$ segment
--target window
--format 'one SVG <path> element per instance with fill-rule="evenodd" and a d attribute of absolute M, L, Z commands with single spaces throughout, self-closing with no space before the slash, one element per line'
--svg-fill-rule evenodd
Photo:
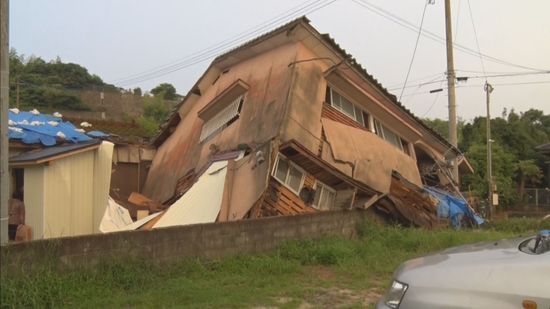
<path fill-rule="evenodd" d="M 244 99 L 244 94 L 242 94 L 232 101 L 226 106 L 210 118 L 207 121 L 206 119 L 202 129 L 200 137 L 200 142 L 202 142 L 218 133 L 239 118 L 240 113 Z"/>
<path fill-rule="evenodd" d="M 322 210 L 328 210 L 333 207 L 336 194 L 335 190 L 324 184 L 318 181 L 317 181 L 315 185 L 315 194 L 313 203 L 313 207 Z"/>
<path fill-rule="evenodd" d="M 329 87 L 330 97 L 330 104 L 335 108 L 347 116 L 353 119 L 359 123 L 364 127 L 367 122 L 364 118 L 363 111 L 358 107 Z"/>
<path fill-rule="evenodd" d="M 295 193 L 298 194 L 304 182 L 305 174 L 300 168 L 279 153 L 277 159 L 273 173 L 272 173 L 275 178 L 276 179 Z"/>
<path fill-rule="evenodd" d="M 376 134 L 390 143 L 396 147 L 401 150 L 403 150 L 403 145 L 400 136 L 395 133 L 382 124 L 377 120 L 374 121 L 375 125 Z"/>

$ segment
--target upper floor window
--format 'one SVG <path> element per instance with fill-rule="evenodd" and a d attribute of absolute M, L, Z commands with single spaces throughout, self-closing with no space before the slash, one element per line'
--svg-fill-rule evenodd
<path fill-rule="evenodd" d="M 318 181 L 315 184 L 315 194 L 312 206 L 315 208 L 322 210 L 327 210 L 332 209 L 335 201 L 336 191 L 328 186 Z"/>
<path fill-rule="evenodd" d="M 374 121 L 376 132 L 376 134 L 390 143 L 399 149 L 402 150 L 404 149 L 402 141 L 399 135 L 398 135 L 394 132 L 382 124 L 377 120 Z"/>
<path fill-rule="evenodd" d="M 331 88 L 329 87 L 327 92 L 328 96 L 329 102 L 333 107 L 341 112 L 347 116 L 353 119 L 364 127 L 368 127 L 368 116 L 364 113 L 362 109 L 358 107 L 347 99 Z"/>
<path fill-rule="evenodd" d="M 205 107 L 198 113 L 200 118 L 204 120 L 204 122 L 199 140 L 202 142 L 206 140 L 220 132 L 225 128 L 238 119 L 243 105 L 246 89 L 243 82 L 238 81 Z"/>
<path fill-rule="evenodd" d="M 305 172 L 296 165 L 280 154 L 279 154 L 272 174 L 276 179 L 295 193 L 298 195 L 303 184 L 305 177 Z"/>

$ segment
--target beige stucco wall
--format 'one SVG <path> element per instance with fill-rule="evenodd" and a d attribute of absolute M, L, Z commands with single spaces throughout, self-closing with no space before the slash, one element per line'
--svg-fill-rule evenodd
<path fill-rule="evenodd" d="M 283 142 L 294 139 L 306 147 L 315 154 L 321 142 L 321 115 L 326 88 L 326 83 L 323 72 L 329 68 L 332 63 L 325 60 L 312 60 L 319 57 L 302 44 L 298 44 L 297 62 L 293 64 L 294 70 L 293 83 L 290 90 L 288 111 L 284 125 L 281 129 L 281 138 Z"/>
<path fill-rule="evenodd" d="M 285 104 L 291 79 L 292 68 L 288 66 L 296 57 L 296 44 L 290 43 L 275 48 L 269 51 L 236 64 L 230 67 L 228 72 L 221 75 L 212 85 L 201 90 L 201 96 L 185 102 L 181 108 L 182 119 L 173 134 L 159 147 L 153 160 L 143 192 L 146 196 L 162 202 L 172 196 L 178 179 L 185 175 L 189 170 L 194 168 L 199 169 L 209 161 L 211 155 L 210 146 L 214 144 L 221 151 L 236 149 L 238 144 L 263 144 L 278 135 L 285 110 Z M 221 93 L 238 80 L 240 80 L 250 86 L 245 98 L 239 119 L 207 142 L 200 143 L 199 138 L 203 122 L 197 115 L 199 111 L 212 101 Z M 211 71 L 223 71 L 228 68 L 216 68 Z"/>

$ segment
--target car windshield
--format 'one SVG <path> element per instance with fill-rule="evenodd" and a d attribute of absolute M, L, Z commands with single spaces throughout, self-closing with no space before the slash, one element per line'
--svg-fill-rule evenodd
<path fill-rule="evenodd" d="M 538 255 L 543 253 L 550 252 L 550 237 L 541 233 L 535 237 L 530 238 L 523 241 L 519 246 L 519 250 L 525 253 Z"/>

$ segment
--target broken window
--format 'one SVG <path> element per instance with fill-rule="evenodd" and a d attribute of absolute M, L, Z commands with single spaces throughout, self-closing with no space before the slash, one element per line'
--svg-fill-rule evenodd
<path fill-rule="evenodd" d="M 200 143 L 212 137 L 234 122 L 239 118 L 240 114 L 248 87 L 248 85 L 241 80 L 238 80 L 223 91 L 213 100 L 198 112 L 198 117 L 204 121 L 200 136 Z"/>
<path fill-rule="evenodd" d="M 232 101 L 224 108 L 212 117 L 207 120 L 203 125 L 200 137 L 200 142 L 201 142 L 216 134 L 232 123 L 239 118 L 240 113 L 244 99 L 244 95 L 241 95 Z"/>
<path fill-rule="evenodd" d="M 279 154 L 272 174 L 276 179 L 295 193 L 298 194 L 304 182 L 305 174 L 300 168 L 290 161 L 285 157 Z"/>
<path fill-rule="evenodd" d="M 313 203 L 313 207 L 322 210 L 327 210 L 332 209 L 335 201 L 336 191 L 328 186 L 318 181 L 317 181 L 315 185 L 315 194 Z"/>
<path fill-rule="evenodd" d="M 328 92 L 331 96 L 327 96 L 330 100 L 329 102 L 333 107 L 341 112 L 347 116 L 353 119 L 360 124 L 365 127 L 367 122 L 364 117 L 362 109 L 358 107 L 351 102 L 347 99 L 329 87 Z"/>
<path fill-rule="evenodd" d="M 377 120 L 374 121 L 375 125 L 375 128 L 376 134 L 396 147 L 401 150 L 403 150 L 403 145 L 400 136 L 385 126 Z"/>

